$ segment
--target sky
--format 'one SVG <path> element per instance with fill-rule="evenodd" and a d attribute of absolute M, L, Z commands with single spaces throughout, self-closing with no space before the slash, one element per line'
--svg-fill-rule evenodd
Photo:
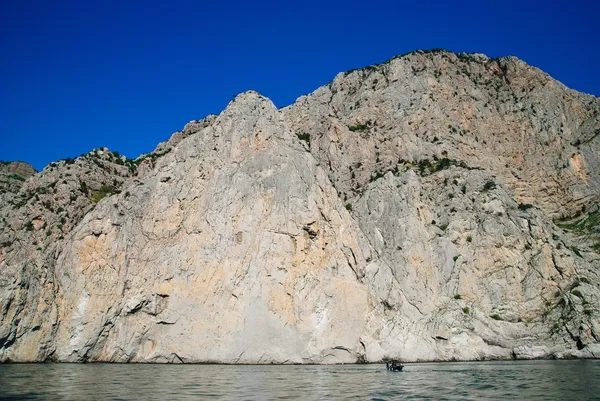
<path fill-rule="evenodd" d="M 237 93 L 252 89 L 270 98 L 277 107 L 283 107 L 332 80 L 338 72 L 382 62 L 396 55 L 417 49 L 443 48 L 457 52 L 481 52 L 491 57 L 514 55 L 541 69 L 573 89 L 600 96 L 600 0 L 545 1 L 528 0 L 452 1 L 313 1 L 231 1 L 44 0 L 3 0 L 0 5 L 0 159 L 29 161 L 38 171 L 54 160 L 80 155 L 104 146 L 133 158 L 150 151 L 189 121 L 222 111 Z"/>

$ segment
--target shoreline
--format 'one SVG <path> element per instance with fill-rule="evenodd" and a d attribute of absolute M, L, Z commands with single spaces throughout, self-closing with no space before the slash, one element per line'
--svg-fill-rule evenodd
<path fill-rule="evenodd" d="M 381 365 L 385 366 L 386 361 L 375 362 L 339 363 L 323 364 L 325 363 L 234 363 L 212 362 L 125 362 L 103 361 L 86 361 L 78 362 L 56 361 L 7 361 L 0 362 L 0 366 L 5 365 L 27 365 L 58 364 L 65 365 L 69 364 L 76 365 L 85 365 L 92 364 L 97 365 L 101 364 L 112 365 L 188 365 L 227 366 L 350 366 L 373 365 Z M 532 358 L 510 359 L 494 359 L 472 360 L 455 360 L 449 361 L 445 360 L 427 361 L 413 361 L 395 360 L 405 365 L 428 364 L 443 364 L 466 363 L 470 364 L 485 363 L 527 362 L 546 361 L 600 361 L 600 358 L 553 358 Z"/>

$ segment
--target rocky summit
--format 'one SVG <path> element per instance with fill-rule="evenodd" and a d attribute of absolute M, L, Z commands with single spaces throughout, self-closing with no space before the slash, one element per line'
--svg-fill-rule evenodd
<path fill-rule="evenodd" d="M 240 94 L 218 115 L 191 122 L 152 152 L 134 160 L 102 148 L 76 158 L 54 162 L 38 173 L 24 163 L 0 164 L 0 361 L 57 361 L 271 363 L 337 363 L 376 362 L 391 358 L 412 361 L 600 357 L 600 99 L 568 88 L 515 57 L 489 58 L 483 55 L 432 50 L 412 52 L 377 65 L 338 74 L 333 81 L 280 110 L 270 100 L 253 91 Z"/>

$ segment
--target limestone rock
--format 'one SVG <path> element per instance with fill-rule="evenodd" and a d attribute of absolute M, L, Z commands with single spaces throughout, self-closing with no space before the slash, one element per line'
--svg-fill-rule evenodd
<path fill-rule="evenodd" d="M 0 204 L 2 219 L 0 263 L 0 361 L 31 361 L 38 360 L 142 362 L 309 363 L 376 362 L 390 357 L 408 360 L 465 360 L 560 357 L 597 358 L 600 338 L 598 257 L 600 100 L 568 89 L 542 72 L 513 57 L 491 59 L 483 55 L 436 51 L 412 53 L 375 66 L 340 74 L 332 82 L 279 111 L 266 97 L 252 91 L 238 95 L 221 114 L 189 123 L 151 153 L 132 161 L 103 148 L 74 160 L 57 162 L 26 180 Z"/>
<path fill-rule="evenodd" d="M 0 161 L 0 206 L 13 200 L 15 195 L 23 185 L 24 181 L 36 173 L 35 169 L 29 164 L 22 162 L 4 162 Z"/>

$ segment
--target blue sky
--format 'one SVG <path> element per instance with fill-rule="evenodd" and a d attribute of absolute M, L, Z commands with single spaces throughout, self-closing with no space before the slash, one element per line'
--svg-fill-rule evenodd
<path fill-rule="evenodd" d="M 0 6 L 0 160 L 26 160 L 39 170 L 51 161 L 79 155 L 103 145 L 131 157 L 150 151 L 190 120 L 221 111 L 235 94 L 250 89 L 258 90 L 280 107 L 330 81 L 338 72 L 384 61 L 392 56 L 416 49 L 445 48 L 452 51 L 481 52 L 491 56 L 514 55 L 545 71 L 568 86 L 584 92 L 600 95 L 600 2 L 596 1 L 389 1 L 260 1 L 245 2 L 161 1 L 4 0 Z"/>

